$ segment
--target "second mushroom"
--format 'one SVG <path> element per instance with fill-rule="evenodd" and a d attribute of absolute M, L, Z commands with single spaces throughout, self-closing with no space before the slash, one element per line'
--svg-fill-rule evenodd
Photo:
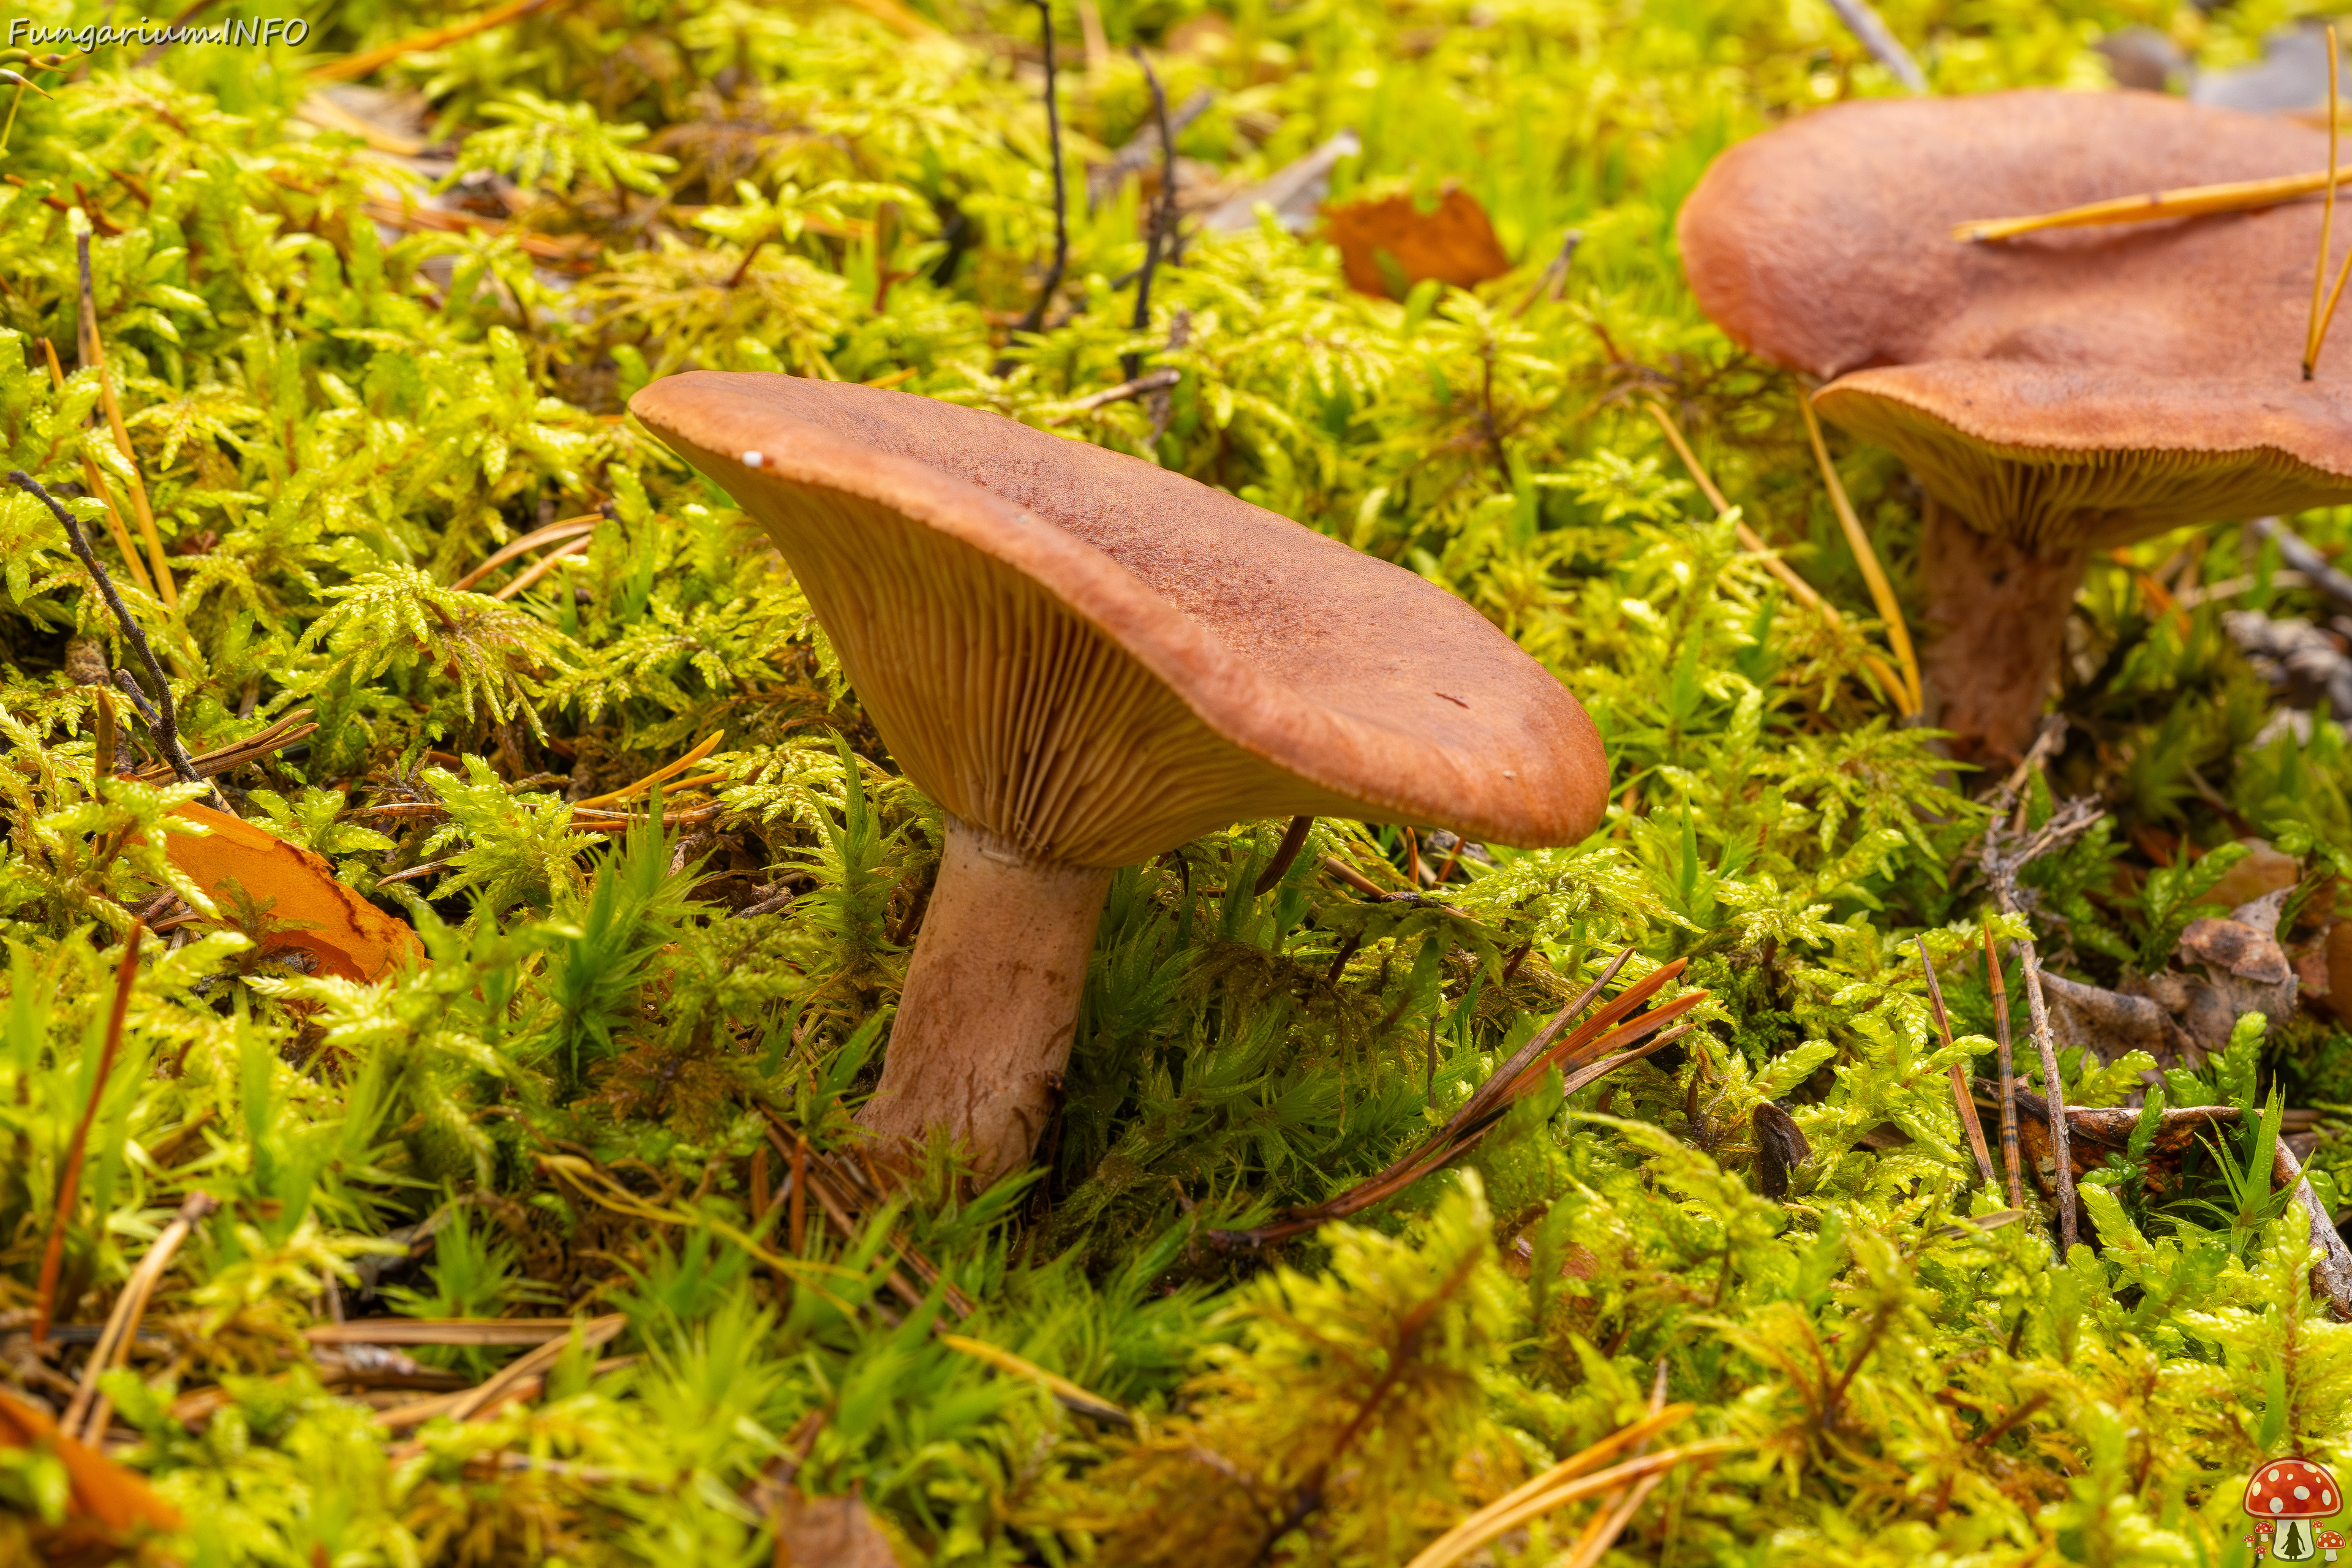
<path fill-rule="evenodd" d="M 772 374 L 692 373 L 656 382 L 632 399 L 632 412 L 759 521 L 782 549 L 895 761 L 948 815 L 947 841 L 874 1096 L 860 1119 L 885 1138 L 917 1142 L 944 1128 L 992 1175 L 1027 1163 L 1051 1108 L 1051 1083 L 1068 1058 L 1097 925 L 1113 871 L 1239 820 L 1334 815 L 1436 826 L 1518 847 L 1572 843 L 1592 830 L 1606 806 L 1607 764 L 1592 721 L 1557 679 L 1466 604 L 1412 574 L 1152 464 L 1030 429 L 1004 417 L 895 392 Z"/>

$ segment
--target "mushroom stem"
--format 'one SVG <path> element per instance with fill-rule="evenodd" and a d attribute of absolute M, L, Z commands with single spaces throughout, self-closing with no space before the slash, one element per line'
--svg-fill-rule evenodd
<path fill-rule="evenodd" d="M 992 1179 L 1028 1162 L 1051 1109 L 1053 1085 L 1069 1057 L 1089 956 L 1113 871 L 1035 859 L 1000 837 L 949 816 L 943 858 L 901 996 L 877 1093 L 858 1117 L 867 1129 L 887 1139 L 919 1142 L 940 1127 L 970 1149 L 980 1172 Z"/>
<path fill-rule="evenodd" d="M 2084 576 L 2088 552 L 2077 548 L 2038 554 L 1976 529 L 1945 506 L 1931 501 L 1927 509 L 1922 542 L 1922 575 L 1927 589 L 1928 639 L 1922 652 L 1923 675 L 1934 723 L 1952 732 L 1951 753 L 1957 761 L 2013 763 L 2032 742 L 2062 654 L 2067 615 Z"/>

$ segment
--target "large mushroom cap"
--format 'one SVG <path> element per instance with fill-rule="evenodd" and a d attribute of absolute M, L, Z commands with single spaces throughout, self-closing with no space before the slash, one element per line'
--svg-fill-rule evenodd
<path fill-rule="evenodd" d="M 1595 726 L 1560 683 L 1467 605 L 1417 576 L 1228 495 L 1134 458 L 1042 433 L 1001 416 L 895 392 L 765 374 L 689 373 L 655 383 L 631 400 L 634 413 L 755 515 L 783 549 L 884 739 L 908 774 L 957 817 L 999 834 L 1038 859 L 1081 866 L 1125 865 L 1237 819 L 1319 814 L 1440 825 L 1512 845 L 1562 844 L 1590 833 L 1606 804 L 1606 763 Z"/>
<path fill-rule="evenodd" d="M 2020 91 L 1965 99 L 1860 101 L 1821 110 L 1731 149 L 1711 168 L 1681 212 L 1677 235 L 1697 302 L 1730 336 L 1763 357 L 1828 382 L 1816 397 L 1824 415 L 1902 455 L 1931 491 L 1973 523 L 2035 550 L 2116 542 L 2186 522 L 2304 508 L 2352 497 L 2352 389 L 2340 368 L 2305 384 L 2299 371 L 2321 216 L 2320 203 L 2119 226 L 2049 230 L 1990 245 L 1955 242 L 1952 226 L 1970 219 L 2022 216 L 2155 190 L 2310 172 L 2326 167 L 2325 132 L 2152 94 Z"/>

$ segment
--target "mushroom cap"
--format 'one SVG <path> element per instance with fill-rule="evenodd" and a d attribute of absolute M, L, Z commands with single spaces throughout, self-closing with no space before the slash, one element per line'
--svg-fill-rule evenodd
<path fill-rule="evenodd" d="M 2121 542 L 2185 523 L 2303 508 L 2352 498 L 2352 386 L 2324 361 L 2320 381 L 2299 379 L 2321 203 L 2132 225 L 2047 230 L 1993 244 L 1954 241 L 1951 227 L 1966 220 L 2033 214 L 2155 190 L 2325 170 L 2325 132 L 2155 94 L 2029 90 L 1964 98 L 1860 101 L 1822 109 L 1732 148 L 1714 163 L 1680 212 L 1677 232 L 1686 272 L 1701 308 L 1737 341 L 1766 359 L 1827 382 L 1815 397 L 1823 415 L 1901 455 L 1929 490 L 1976 526 L 2038 551 Z"/>
<path fill-rule="evenodd" d="M 2340 1511 L 2344 1499 L 2334 1477 L 2324 1466 L 2298 1458 L 2287 1458 L 2265 1463 L 2250 1478 L 2242 1510 L 2259 1519 L 2323 1518 Z"/>
<path fill-rule="evenodd" d="M 1606 805 L 1607 765 L 1597 729 L 1561 683 L 1468 605 L 1412 574 L 1155 465 L 978 411 L 896 392 L 775 374 L 696 372 L 659 380 L 632 398 L 632 412 L 765 526 L 793 567 L 884 740 L 908 775 L 949 811 L 1045 859 L 1094 867 L 1129 864 L 1238 819 L 1320 814 L 1442 826 L 1519 847 L 1571 843 L 1591 831 Z"/>

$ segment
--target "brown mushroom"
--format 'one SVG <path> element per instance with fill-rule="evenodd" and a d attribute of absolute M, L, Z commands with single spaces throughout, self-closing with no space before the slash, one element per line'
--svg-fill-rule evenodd
<path fill-rule="evenodd" d="M 2037 213 L 2122 195 L 2326 167 L 2325 132 L 2151 94 L 2020 91 L 1962 99 L 1864 101 L 1821 110 L 1733 148 L 1714 163 L 1681 212 L 1677 237 L 1697 302 L 1732 338 L 1766 359 L 1826 383 L 1812 395 L 1823 416 L 1904 457 L 1930 498 L 1919 573 L 1927 595 L 1927 681 L 1961 758 L 2012 759 L 2032 737 L 2088 553 L 2185 525 L 2352 500 L 2352 391 L 2340 380 L 2302 381 L 2300 366 L 2322 208 L 2317 202 L 2126 226 L 2050 230 L 1994 245 L 1956 242 L 1955 223 Z"/>
<path fill-rule="evenodd" d="M 908 1140 L 945 1126 L 993 1173 L 1028 1159 L 1070 1047 L 1093 936 L 1112 871 L 1236 820 L 1337 814 L 1449 828 L 1522 847 L 1575 842 L 1605 809 L 1608 770 L 1595 726 L 1561 684 L 1468 605 L 1413 574 L 1156 466 L 978 412 L 899 393 L 770 374 L 694 373 L 656 382 L 632 399 L 635 414 L 761 522 L 784 552 L 893 758 L 948 814 L 948 841 L 866 1124 Z"/>

